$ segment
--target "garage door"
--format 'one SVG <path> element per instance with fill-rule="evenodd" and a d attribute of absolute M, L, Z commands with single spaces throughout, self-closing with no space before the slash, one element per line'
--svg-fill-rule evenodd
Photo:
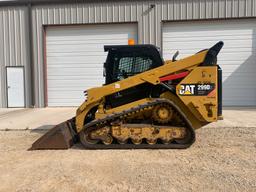
<path fill-rule="evenodd" d="M 224 21 L 189 22 L 173 23 L 165 23 L 163 27 L 163 55 L 165 59 L 170 59 L 176 50 L 180 51 L 179 59 L 180 58 L 193 54 L 201 49 L 208 48 L 220 40 L 224 41 L 224 47 L 219 55 L 218 62 L 221 66 L 223 70 L 223 102 L 224 106 L 256 106 L 256 27 L 256 20 L 226 20 Z"/>
<path fill-rule="evenodd" d="M 137 39 L 137 28 L 135 24 L 106 24 L 101 25 L 88 25 L 72 27 L 71 26 L 67 27 L 60 26 L 56 27 L 48 27 L 46 34 L 46 45 L 47 67 L 47 90 L 48 106 L 78 106 L 84 101 L 83 91 L 91 87 L 100 86 L 104 83 L 103 72 L 103 64 L 106 58 L 106 54 L 103 48 L 104 45 L 127 44 L 129 38 Z"/>

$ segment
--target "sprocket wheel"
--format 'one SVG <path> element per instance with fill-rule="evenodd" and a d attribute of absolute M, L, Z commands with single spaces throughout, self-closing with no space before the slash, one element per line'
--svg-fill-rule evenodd
<path fill-rule="evenodd" d="M 172 109 L 169 105 L 163 104 L 157 106 L 153 109 L 152 114 L 152 116 L 153 120 L 161 124 L 165 124 L 169 122 L 172 118 L 173 114 L 173 110 Z"/>

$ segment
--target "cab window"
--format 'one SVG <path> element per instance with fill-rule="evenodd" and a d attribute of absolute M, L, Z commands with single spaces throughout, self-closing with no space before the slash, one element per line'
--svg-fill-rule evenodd
<path fill-rule="evenodd" d="M 115 65 L 114 76 L 116 79 L 117 80 L 121 80 L 126 78 L 143 72 L 148 70 L 152 68 L 153 61 L 149 57 L 137 56 L 127 56 L 125 57 L 121 57 L 120 59 L 116 58 L 115 61 Z"/>

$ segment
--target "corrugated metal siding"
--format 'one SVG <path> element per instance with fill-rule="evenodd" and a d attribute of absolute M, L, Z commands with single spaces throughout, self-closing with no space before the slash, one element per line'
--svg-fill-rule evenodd
<path fill-rule="evenodd" d="M 224 18 L 249 17 L 256 16 L 256 6 L 255 8 L 256 0 L 170 0 L 168 1 L 162 1 L 161 5 L 162 15 L 162 20 L 182 20 L 201 19 Z"/>
<path fill-rule="evenodd" d="M 27 19 L 28 21 L 27 9 L 24 5 L 20 7 L 0 7 L 0 24 L 1 28 L 0 33 L 0 63 L 1 77 L 0 90 L 1 94 L 0 103 L 0 107 L 7 107 L 6 88 L 6 66 L 24 66 L 25 68 L 26 95 L 28 96 L 26 100 L 27 106 L 29 105 L 30 97 L 29 98 L 30 92 L 29 87 L 30 83 L 29 76 L 30 72 L 29 65 L 29 57 L 27 35 Z"/>

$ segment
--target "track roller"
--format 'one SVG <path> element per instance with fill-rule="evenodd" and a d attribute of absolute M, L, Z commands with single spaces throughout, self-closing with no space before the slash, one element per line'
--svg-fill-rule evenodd
<path fill-rule="evenodd" d="M 157 143 L 157 139 L 147 139 L 146 141 L 149 145 L 153 145 Z"/>
<path fill-rule="evenodd" d="M 131 139 L 133 144 L 138 145 L 142 143 L 142 139 Z"/>

